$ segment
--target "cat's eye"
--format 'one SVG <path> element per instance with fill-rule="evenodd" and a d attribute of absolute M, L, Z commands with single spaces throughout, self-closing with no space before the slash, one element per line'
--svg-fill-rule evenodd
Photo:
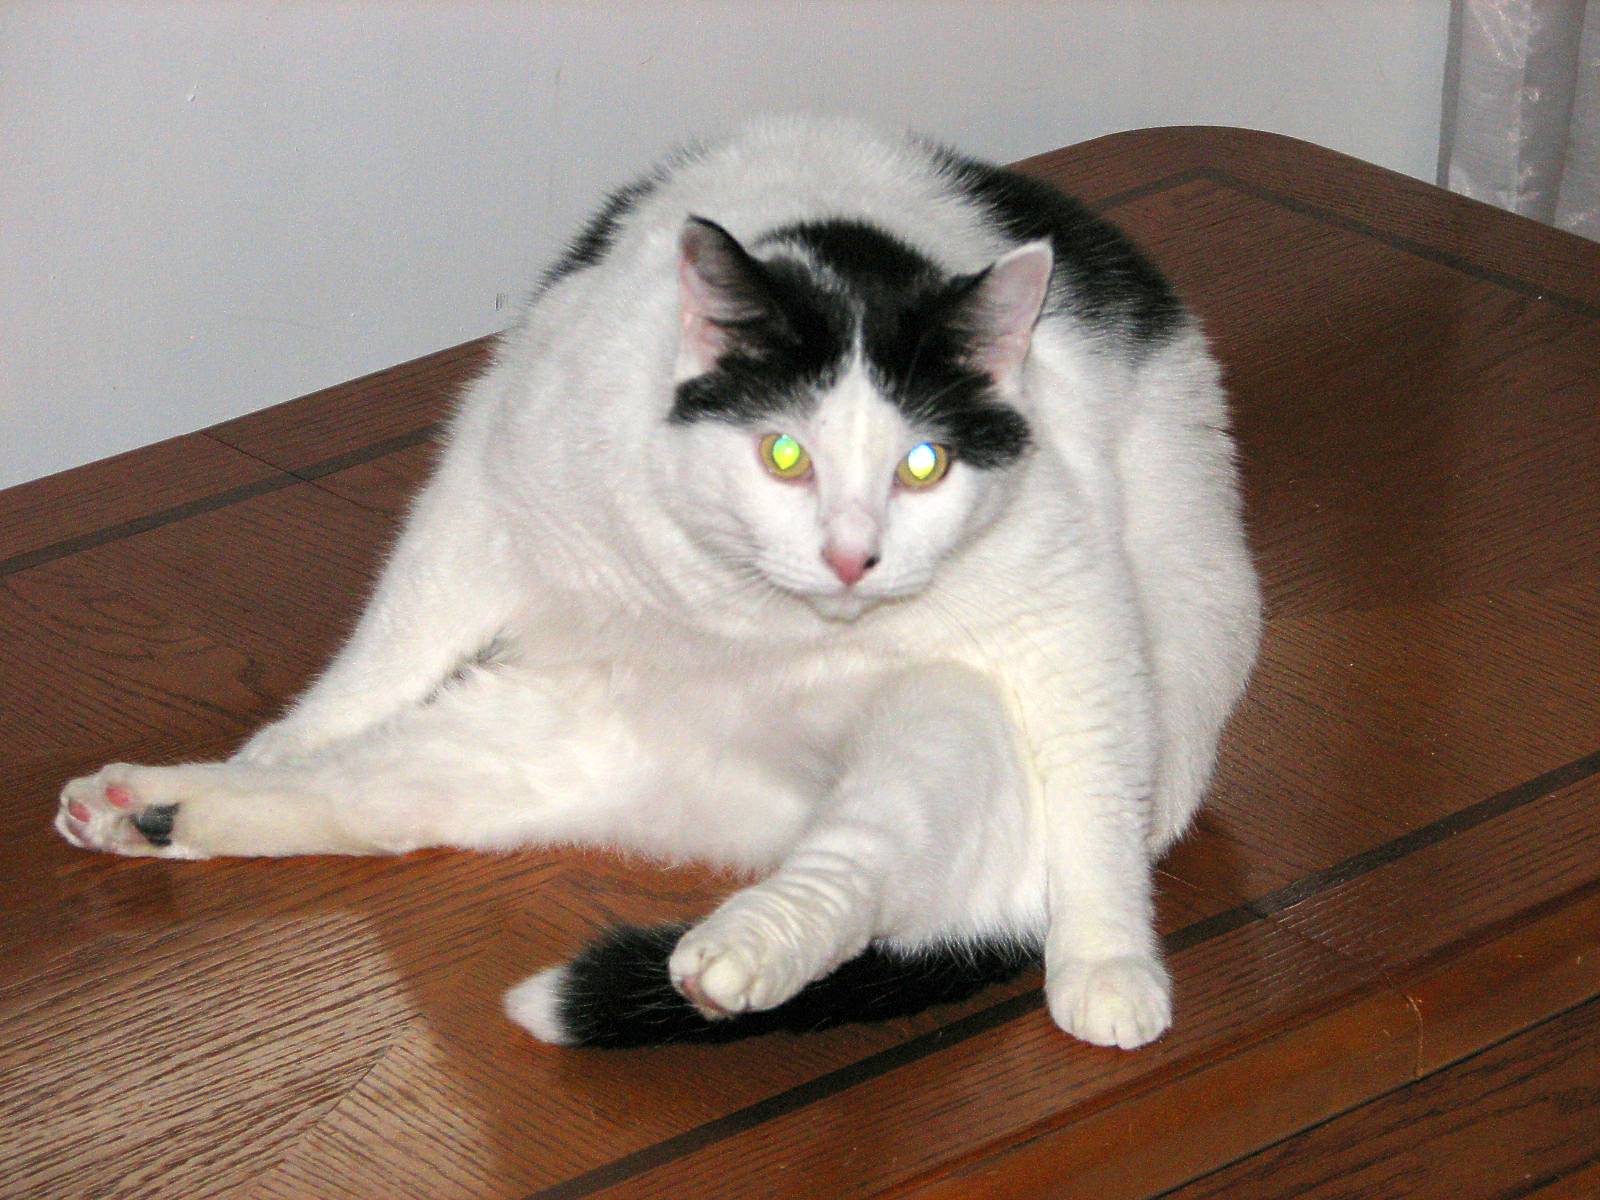
<path fill-rule="evenodd" d="M 950 460 L 945 447 L 936 443 L 924 442 L 912 448 L 897 466 L 896 477 L 903 486 L 914 489 L 925 489 L 939 482 L 948 470 Z"/>
<path fill-rule="evenodd" d="M 811 459 L 799 442 L 788 434 L 768 434 L 760 441 L 760 455 L 763 464 L 769 472 L 779 478 L 787 480 L 800 480 L 811 472 Z"/>

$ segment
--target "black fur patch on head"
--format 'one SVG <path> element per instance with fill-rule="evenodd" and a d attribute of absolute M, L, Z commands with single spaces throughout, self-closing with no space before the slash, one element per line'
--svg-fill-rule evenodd
<path fill-rule="evenodd" d="M 669 419 L 678 424 L 707 419 L 739 423 L 754 422 L 786 409 L 808 404 L 835 381 L 849 349 L 852 315 L 838 295 L 833 295 L 801 264 L 781 256 L 765 262 L 740 251 L 743 291 L 751 300 L 751 316 L 719 325 L 728 343 L 711 370 L 678 385 Z"/>
<path fill-rule="evenodd" d="M 1053 300 L 1062 309 L 1106 334 L 1143 346 L 1167 339 L 1183 324 L 1184 309 L 1164 277 L 1114 226 L 1093 214 L 1082 204 L 1037 179 L 962 155 L 944 146 L 930 146 L 944 174 L 958 189 L 987 209 L 1003 232 L 1020 242 L 1048 238 L 1055 258 Z"/>
<path fill-rule="evenodd" d="M 976 468 L 999 468 L 1018 458 L 1030 442 L 1027 422 L 1016 409 L 996 398 L 992 379 L 974 364 L 966 305 L 983 275 L 950 278 L 931 260 L 890 234 L 858 221 L 834 220 L 797 225 L 778 231 L 771 237 L 804 245 L 810 256 L 841 281 L 854 304 L 865 362 L 878 385 L 912 425 L 938 436 L 958 460 Z"/>
<path fill-rule="evenodd" d="M 836 219 L 785 226 L 766 235 L 760 245 L 773 251 L 765 260 L 745 256 L 751 289 L 764 296 L 763 316 L 723 327 L 735 336 L 712 370 L 679 385 L 670 419 L 679 423 L 709 418 L 738 423 L 755 422 L 790 407 L 813 403 L 817 394 L 835 383 L 858 339 L 868 368 L 877 384 L 913 425 L 944 442 L 956 459 L 978 468 L 1001 467 L 1017 458 L 1029 443 L 1028 425 L 1020 413 L 995 397 L 992 379 L 973 365 L 964 304 L 981 276 L 950 278 L 936 264 L 903 241 L 862 221 Z"/>
<path fill-rule="evenodd" d="M 762 239 L 763 244 L 790 243 L 804 247 L 812 259 L 821 264 L 846 285 L 857 298 L 868 301 L 895 299 L 917 290 L 937 289 L 943 282 L 943 275 L 937 266 L 909 244 L 861 220 L 831 219 L 796 224 L 775 230 Z"/>

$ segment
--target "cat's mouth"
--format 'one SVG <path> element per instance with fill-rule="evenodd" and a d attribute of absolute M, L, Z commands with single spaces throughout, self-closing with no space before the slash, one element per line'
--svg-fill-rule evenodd
<path fill-rule="evenodd" d="M 778 592 L 802 602 L 825 619 L 838 622 L 853 621 L 886 598 L 873 590 L 865 591 L 859 586 L 839 587 L 836 581 L 832 585 L 820 578 L 810 577 L 784 569 L 774 569 L 771 564 L 757 560 L 756 569 L 768 585 Z"/>
<path fill-rule="evenodd" d="M 924 589 L 920 583 L 910 585 L 904 584 L 891 588 L 876 588 L 865 590 L 855 587 L 840 591 L 802 593 L 801 597 L 826 619 L 839 622 L 854 621 L 869 611 L 904 603 L 917 595 Z"/>
<path fill-rule="evenodd" d="M 802 582 L 782 579 L 768 575 L 767 579 L 776 591 L 801 602 L 828 621 L 839 622 L 852 622 L 884 598 L 863 591 L 854 587 L 826 590 L 809 581 Z"/>
<path fill-rule="evenodd" d="M 837 581 L 825 581 L 821 578 L 800 576 L 790 571 L 772 568 L 769 563 L 758 561 L 755 566 L 766 583 L 776 591 L 804 604 L 826 620 L 839 623 L 852 623 L 870 610 L 903 601 L 921 591 L 927 582 L 921 578 L 871 579 L 861 583 L 840 587 Z"/>

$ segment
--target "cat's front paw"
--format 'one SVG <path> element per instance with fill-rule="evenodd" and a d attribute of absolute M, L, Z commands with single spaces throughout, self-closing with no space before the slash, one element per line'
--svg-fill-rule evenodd
<path fill-rule="evenodd" d="M 778 1006 L 866 946 L 866 930 L 840 929 L 832 919 L 836 907 L 815 911 L 767 883 L 742 891 L 681 938 L 669 959 L 668 970 L 673 986 L 709 1020 Z"/>
<path fill-rule="evenodd" d="M 756 930 L 716 920 L 715 916 L 683 935 L 668 962 L 668 972 L 673 985 L 706 1019 L 718 1019 L 776 1006 L 794 995 L 809 980 L 793 959 L 786 961 L 782 951 Z"/>
<path fill-rule="evenodd" d="M 149 769 L 119 763 L 106 766 L 99 772 L 70 781 L 61 793 L 54 825 L 65 840 L 77 847 L 123 855 L 194 859 L 207 856 L 183 843 L 179 829 L 180 805 L 141 785 L 140 777 L 150 775 Z"/>
<path fill-rule="evenodd" d="M 1051 1016 L 1063 1030 L 1092 1044 L 1132 1049 L 1154 1040 L 1170 1028 L 1172 1016 L 1170 978 L 1163 964 L 1154 956 L 1132 955 L 1098 960 L 1075 958 L 1047 962 L 1045 991 Z"/>

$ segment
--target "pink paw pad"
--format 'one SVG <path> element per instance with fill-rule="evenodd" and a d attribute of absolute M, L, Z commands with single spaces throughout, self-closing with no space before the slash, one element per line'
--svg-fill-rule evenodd
<path fill-rule="evenodd" d="M 682 992 L 696 1010 L 706 1019 L 711 1020 L 730 1015 L 722 1007 L 707 997 L 700 987 L 698 977 L 690 977 L 683 980 L 681 986 Z"/>
<path fill-rule="evenodd" d="M 116 808 L 125 809 L 132 807 L 135 802 L 132 793 L 125 787 L 113 785 L 107 788 L 105 794 L 107 801 Z"/>
<path fill-rule="evenodd" d="M 80 823 L 88 823 L 91 818 L 91 814 L 87 807 L 78 801 L 68 801 L 67 810 L 71 818 Z"/>

